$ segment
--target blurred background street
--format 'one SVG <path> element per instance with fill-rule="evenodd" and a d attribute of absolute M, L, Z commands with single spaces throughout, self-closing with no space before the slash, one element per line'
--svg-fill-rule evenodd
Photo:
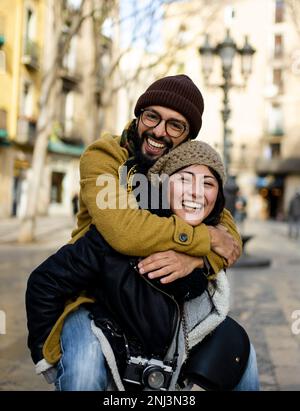
<path fill-rule="evenodd" d="M 300 390 L 300 337 L 297 319 L 300 308 L 300 130 L 300 0 L 0 0 L 0 390 L 34 390 L 51 389 L 43 380 L 35 375 L 26 345 L 26 324 L 24 306 L 24 295 L 27 278 L 32 269 L 69 239 L 78 205 L 80 157 L 88 145 L 101 137 L 103 132 L 120 135 L 126 124 L 134 118 L 134 109 L 137 99 L 153 81 L 166 76 L 186 73 L 203 93 L 205 109 L 198 138 L 212 145 L 222 155 L 229 180 L 225 186 L 226 204 L 246 236 L 253 235 L 245 248 L 251 257 L 270 260 L 270 266 L 264 267 L 231 269 L 228 273 L 232 289 L 232 314 L 246 327 L 257 351 L 262 390 Z"/>
<path fill-rule="evenodd" d="M 300 310 L 299 241 L 287 239 L 287 224 L 275 222 L 247 221 L 246 230 L 255 236 L 248 244 L 248 253 L 254 256 L 263 256 L 271 259 L 271 267 L 264 268 L 231 269 L 228 273 L 231 285 L 232 301 L 232 316 L 246 328 L 256 349 L 262 390 L 300 390 L 300 334 L 296 335 L 292 334 L 292 312 Z M 0 390 L 49 390 L 54 389 L 41 378 L 35 375 L 33 365 L 26 344 L 26 322 L 24 302 L 24 296 L 27 278 L 33 268 L 68 240 L 73 221 L 65 218 L 40 218 L 38 222 L 38 243 L 29 245 L 16 245 L 14 235 L 18 224 L 17 220 L 6 220 L 0 227 L 0 258 L 1 288 L 0 294 L 1 308 L 6 314 L 6 335 L 0 335 Z"/>

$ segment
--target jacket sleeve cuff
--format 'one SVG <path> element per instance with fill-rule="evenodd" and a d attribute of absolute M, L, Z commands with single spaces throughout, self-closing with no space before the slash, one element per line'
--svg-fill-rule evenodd
<path fill-rule="evenodd" d="M 188 225 L 184 221 L 179 218 L 175 218 L 175 225 L 174 236 L 173 238 L 176 243 L 187 246 L 191 244 L 193 240 L 193 227 Z"/>
<path fill-rule="evenodd" d="M 53 364 L 48 363 L 46 359 L 41 359 L 35 366 L 35 370 L 38 375 L 44 372 L 54 366 L 53 365 Z"/>
<path fill-rule="evenodd" d="M 41 359 L 35 366 L 35 370 L 37 375 L 43 374 L 44 377 L 49 384 L 54 383 L 54 382 L 56 378 L 57 371 L 53 364 L 48 363 L 46 359 Z"/>

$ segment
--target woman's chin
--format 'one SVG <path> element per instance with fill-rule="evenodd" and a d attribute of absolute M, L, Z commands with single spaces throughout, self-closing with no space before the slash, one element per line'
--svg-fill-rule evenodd
<path fill-rule="evenodd" d="M 184 216 L 184 220 L 190 225 L 192 226 L 196 226 L 200 224 L 201 224 L 205 217 L 204 215 L 203 217 L 203 213 L 196 213 L 199 215 L 197 215 L 194 213 L 193 212 L 191 213 L 186 212 Z"/>

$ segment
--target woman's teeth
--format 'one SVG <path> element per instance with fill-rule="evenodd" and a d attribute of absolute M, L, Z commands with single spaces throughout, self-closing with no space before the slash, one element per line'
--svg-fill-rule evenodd
<path fill-rule="evenodd" d="M 203 208 L 203 204 L 198 203 L 189 201 L 186 201 L 182 203 L 183 207 L 187 209 L 194 210 L 201 210 Z"/>

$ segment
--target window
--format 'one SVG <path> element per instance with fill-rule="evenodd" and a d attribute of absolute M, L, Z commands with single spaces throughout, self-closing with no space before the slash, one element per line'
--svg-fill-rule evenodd
<path fill-rule="evenodd" d="M 77 37 L 75 36 L 71 39 L 70 44 L 70 45 L 68 50 L 64 56 L 63 61 L 63 67 L 69 71 L 70 73 L 74 73 L 76 68 L 77 50 Z"/>
<path fill-rule="evenodd" d="M 235 10 L 233 6 L 231 5 L 226 5 L 224 11 L 224 21 L 225 27 L 229 28 L 232 26 L 235 16 Z"/>
<path fill-rule="evenodd" d="M 51 195 L 50 202 L 53 203 L 61 204 L 63 201 L 63 182 L 65 174 L 60 172 L 52 172 L 51 185 Z"/>
<path fill-rule="evenodd" d="M 284 0 L 276 0 L 275 3 L 275 23 L 280 23 L 284 21 Z"/>
<path fill-rule="evenodd" d="M 4 51 L 2 48 L 5 44 L 5 21 L 4 17 L 0 15 L 0 74 L 4 74 L 6 71 L 6 56 Z"/>
<path fill-rule="evenodd" d="M 0 50 L 0 74 L 4 74 L 6 71 L 6 56 L 4 51 L 2 50 Z"/>
<path fill-rule="evenodd" d="M 280 68 L 275 68 L 277 69 L 273 69 L 273 83 L 276 87 L 277 85 L 278 93 L 283 93 L 283 70 Z"/>
<path fill-rule="evenodd" d="M 268 134 L 274 136 L 281 136 L 284 134 L 283 119 L 283 114 L 281 105 L 275 103 L 270 106 L 268 118 Z"/>
<path fill-rule="evenodd" d="M 279 143 L 274 143 L 270 144 L 271 159 L 272 158 L 276 158 L 280 157 L 281 149 L 281 144 Z"/>
<path fill-rule="evenodd" d="M 33 11 L 33 10 L 28 8 L 26 11 L 25 35 L 25 38 L 26 42 L 34 40 L 36 32 L 35 31 L 36 28 L 35 15 Z"/>
<path fill-rule="evenodd" d="M 283 36 L 280 34 L 276 34 L 274 40 L 274 57 L 277 58 L 283 57 Z"/>
<path fill-rule="evenodd" d="M 6 110 L 2 109 L 0 109 L 0 130 L 6 130 L 7 128 L 7 114 Z"/>
<path fill-rule="evenodd" d="M 31 83 L 27 81 L 25 81 L 23 87 L 22 95 L 21 100 L 21 115 L 26 117 L 29 118 L 33 116 L 33 87 Z"/>
<path fill-rule="evenodd" d="M 68 90 L 63 88 L 63 91 L 61 95 L 61 99 L 60 122 L 63 129 L 64 137 L 71 137 L 74 131 L 74 110 L 75 98 L 75 94 L 72 90 Z"/>

